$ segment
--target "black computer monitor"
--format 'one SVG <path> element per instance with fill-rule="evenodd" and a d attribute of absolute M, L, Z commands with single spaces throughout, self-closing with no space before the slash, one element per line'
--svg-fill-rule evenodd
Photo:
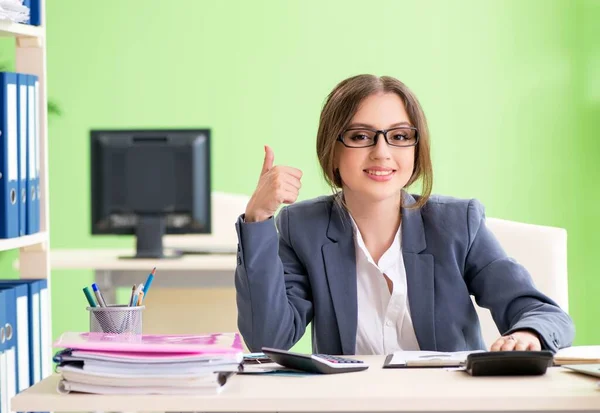
<path fill-rule="evenodd" d="M 210 133 L 209 129 L 191 129 L 187 130 L 91 130 L 91 234 L 134 234 L 136 238 L 136 258 L 164 258 L 162 239 L 163 234 L 182 234 L 195 233 L 210 234 L 211 228 Z"/>

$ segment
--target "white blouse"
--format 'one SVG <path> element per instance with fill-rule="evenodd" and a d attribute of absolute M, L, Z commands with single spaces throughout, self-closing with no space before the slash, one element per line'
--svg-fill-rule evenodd
<path fill-rule="evenodd" d="M 378 263 L 375 263 L 365 245 L 356 223 L 352 220 L 354 228 L 354 238 L 356 255 L 357 277 L 357 294 L 358 312 L 356 346 L 356 355 L 386 355 L 398 350 L 419 350 L 419 345 L 415 334 L 408 303 L 406 273 L 401 248 L 401 226 L 399 226 L 396 236 L 391 246 L 382 256 Z M 390 293 L 384 274 L 390 279 L 393 285 L 392 293 Z"/>

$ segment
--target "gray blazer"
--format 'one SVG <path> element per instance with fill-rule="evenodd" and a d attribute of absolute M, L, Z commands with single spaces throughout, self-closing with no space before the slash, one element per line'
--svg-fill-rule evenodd
<path fill-rule="evenodd" d="M 484 207 L 476 200 L 463 200 L 433 195 L 421 209 L 402 209 L 402 251 L 406 269 L 409 307 L 420 350 L 455 351 L 485 349 L 478 318 L 470 297 L 474 296 L 477 304 L 490 310 L 501 334 L 508 334 L 516 330 L 529 329 L 539 334 L 543 348 L 553 351 L 570 345 L 574 337 L 574 326 L 569 316 L 552 300 L 536 289 L 527 270 L 508 256 L 485 224 Z M 245 223 L 242 215 L 235 224 L 239 241 L 235 279 L 239 329 L 250 351 L 260 351 L 262 346 L 289 349 L 301 338 L 308 323 L 312 323 L 313 353 L 350 355 L 355 353 L 357 325 L 357 278 L 352 224 L 346 211 L 335 202 L 332 195 L 293 204 L 283 208 L 277 217 L 275 227 L 273 219 L 256 223 Z M 418 197 L 403 192 L 403 206 L 411 206 Z"/>

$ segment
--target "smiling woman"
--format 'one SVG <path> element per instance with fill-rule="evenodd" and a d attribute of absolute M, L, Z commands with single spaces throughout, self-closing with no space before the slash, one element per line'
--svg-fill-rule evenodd
<path fill-rule="evenodd" d="M 416 97 L 405 84 L 392 77 L 357 76 L 341 82 L 328 97 L 328 103 L 322 110 L 317 138 L 317 154 L 326 180 L 334 191 L 346 185 L 346 194 L 339 199 L 346 202 L 353 186 L 360 183 L 354 179 L 352 163 L 372 152 L 357 148 L 375 147 L 376 151 L 389 151 L 393 156 L 396 169 L 390 165 L 382 166 L 381 159 L 373 161 L 366 159 L 369 168 L 361 169 L 375 180 L 382 181 L 396 180 L 387 188 L 393 192 L 394 196 L 399 197 L 401 188 L 409 186 L 420 179 L 423 187 L 422 195 L 415 207 L 424 205 L 431 192 L 432 184 L 432 169 L 430 155 L 429 133 L 425 116 Z M 377 145 L 379 136 L 383 136 L 386 144 Z M 389 175 L 384 179 L 377 179 L 372 175 L 381 176 Z M 341 157 L 346 158 L 347 162 L 340 162 Z M 337 142 L 341 143 L 346 148 L 340 148 Z M 379 153 L 376 157 L 387 155 Z M 373 190 L 382 190 L 374 186 Z"/>
<path fill-rule="evenodd" d="M 329 95 L 321 114 L 317 140 L 317 154 L 326 180 L 334 190 L 333 195 L 296 203 L 303 172 L 290 166 L 273 165 L 274 156 L 270 147 L 265 147 L 265 158 L 257 187 L 245 211 L 236 224 L 240 248 L 235 277 L 238 311 L 238 327 L 252 352 L 265 347 L 289 349 L 301 338 L 308 323 L 313 322 L 313 352 L 329 354 L 388 354 L 398 350 L 466 351 L 485 348 L 477 315 L 470 296 L 482 307 L 490 309 L 501 335 L 490 350 L 556 350 L 571 344 L 574 334 L 572 320 L 554 301 L 537 290 L 525 268 L 508 257 L 486 226 L 483 206 L 476 199 L 466 200 L 431 194 L 432 182 L 429 135 L 426 119 L 418 100 L 405 84 L 394 78 L 360 75 L 341 81 Z M 423 183 L 420 195 L 409 194 L 405 189 L 418 180 Z M 290 204 L 282 209 L 275 222 L 272 218 L 281 203 Z"/>

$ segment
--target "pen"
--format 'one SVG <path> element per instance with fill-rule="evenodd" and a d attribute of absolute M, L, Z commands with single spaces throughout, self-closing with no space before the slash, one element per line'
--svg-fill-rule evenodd
<path fill-rule="evenodd" d="M 154 276 L 156 272 L 156 268 L 155 266 L 149 275 L 144 286 L 143 293 L 144 291 L 144 296 L 147 296 L 148 291 L 153 280 Z"/>
<path fill-rule="evenodd" d="M 128 306 L 131 307 L 133 306 L 134 302 L 136 286 L 137 285 L 133 284 L 132 289 L 132 290 Z"/>
<path fill-rule="evenodd" d="M 99 306 L 102 307 L 106 307 L 106 304 L 102 295 L 101 292 L 95 282 L 92 285 L 92 288 L 96 297 Z"/>
<path fill-rule="evenodd" d="M 84 293 L 91 308 L 92 307 L 97 307 L 96 303 L 92 294 L 89 288 L 89 287 L 86 286 L 83 290 Z"/>

